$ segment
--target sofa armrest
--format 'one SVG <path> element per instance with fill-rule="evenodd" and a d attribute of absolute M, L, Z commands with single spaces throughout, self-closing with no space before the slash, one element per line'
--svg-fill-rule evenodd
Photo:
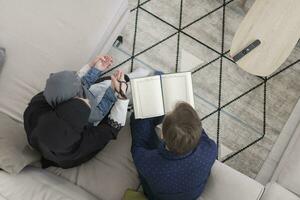
<path fill-rule="evenodd" d="M 264 163 L 256 178 L 257 181 L 265 185 L 272 180 L 273 181 L 277 181 L 277 179 L 283 166 L 285 165 L 286 160 L 288 156 L 291 152 L 289 150 L 294 145 L 292 144 L 296 142 L 298 136 L 296 130 L 300 123 L 300 99 L 297 104 L 295 106 L 289 118 L 283 128 L 277 139 L 276 143 L 273 145 L 272 149 Z"/>
<path fill-rule="evenodd" d="M 216 161 L 212 169 L 211 174 L 204 191 L 200 199 L 203 200 L 242 200 L 240 199 L 247 200 L 259 200 L 263 193 L 264 189 L 263 185 L 233 169 L 226 165 L 218 161 Z"/>
<path fill-rule="evenodd" d="M 296 195 L 280 185 L 278 183 L 274 182 L 267 183 L 266 190 L 263 195 L 262 200 L 300 200 L 300 198 L 296 196 Z"/>

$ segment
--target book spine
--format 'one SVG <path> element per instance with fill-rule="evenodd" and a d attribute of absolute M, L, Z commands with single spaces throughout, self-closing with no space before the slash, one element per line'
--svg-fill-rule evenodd
<path fill-rule="evenodd" d="M 159 77 L 160 75 L 160 81 L 161 85 L 160 83 L 161 87 L 162 99 L 163 104 L 164 114 L 166 114 L 165 105 L 164 97 L 163 84 L 162 80 L 162 76 L 160 73 Z"/>

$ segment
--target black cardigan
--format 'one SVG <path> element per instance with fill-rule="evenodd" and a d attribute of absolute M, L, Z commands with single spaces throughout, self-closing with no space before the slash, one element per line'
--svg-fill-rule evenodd
<path fill-rule="evenodd" d="M 98 152 L 103 149 L 110 140 L 115 139 L 121 127 L 118 128 L 111 126 L 107 117 L 97 126 L 86 124 L 82 125 L 74 123 L 74 117 L 83 117 L 78 115 L 69 117 L 61 118 L 59 114 L 59 108 L 53 109 L 46 101 L 42 93 L 35 95 L 32 99 L 24 113 L 24 126 L 29 144 L 35 149 L 39 151 L 42 155 L 42 167 L 56 166 L 64 168 L 71 168 L 89 160 Z M 46 138 L 42 136 L 44 131 L 47 131 L 47 123 L 45 123 L 50 121 L 57 126 L 53 129 L 58 131 L 52 131 Z M 65 142 L 67 146 L 63 149 L 56 149 L 56 144 L 60 144 L 60 148 Z M 44 125 L 38 124 L 39 123 L 44 123 Z"/>

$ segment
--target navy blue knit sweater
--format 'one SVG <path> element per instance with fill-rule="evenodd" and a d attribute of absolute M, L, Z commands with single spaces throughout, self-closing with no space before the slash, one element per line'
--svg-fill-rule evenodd
<path fill-rule="evenodd" d="M 161 122 L 161 118 L 141 119 L 135 119 L 132 115 L 131 120 L 132 144 L 132 155 L 141 180 L 144 191 L 150 200 L 153 199 L 158 200 L 193 200 L 198 198 L 204 189 L 205 185 L 210 174 L 211 168 L 217 156 L 217 148 L 215 142 L 208 137 L 203 130 L 198 146 L 192 151 L 185 155 L 178 156 L 166 149 L 164 143 L 159 140 L 154 130 L 157 124 Z"/>

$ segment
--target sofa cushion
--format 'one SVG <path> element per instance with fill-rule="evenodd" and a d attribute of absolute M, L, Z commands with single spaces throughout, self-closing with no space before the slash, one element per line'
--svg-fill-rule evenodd
<path fill-rule="evenodd" d="M 27 104 L 33 95 L 44 89 L 45 82 L 50 73 L 65 70 L 76 70 L 83 66 L 97 52 L 98 52 L 109 38 L 111 34 L 106 30 L 113 30 L 126 9 L 125 4 L 126 0 L 91 0 L 87 1 L 81 0 L 66 0 L 62 1 L 58 0 L 45 1 L 33 0 L 22 1 L 16 0 L 0 0 L 0 46 L 6 47 L 7 57 L 6 63 L 0 75 L 0 111 L 7 114 L 17 120 L 22 122 L 22 116 Z"/>
<path fill-rule="evenodd" d="M 31 167 L 28 167 L 19 174 L 15 175 L 10 175 L 4 172 L 5 171 L 0 171 L 0 197 L 6 200 L 97 200 L 97 198 L 71 183 L 44 170 L 39 169 Z"/>
<path fill-rule="evenodd" d="M 289 156 L 290 152 L 296 137 L 295 132 L 300 122 L 300 99 L 297 104 L 295 106 L 288 120 L 284 126 L 280 134 L 277 139 L 277 140 L 263 165 L 261 169 L 256 177 L 256 180 L 260 182 L 264 185 L 265 185 L 272 180 L 272 181 L 277 182 L 279 174 L 280 174 L 282 167 L 283 166 L 284 166 L 286 161 Z"/>
<path fill-rule="evenodd" d="M 51 167 L 48 170 L 55 174 L 59 175 L 80 186 L 101 199 L 114 200 L 120 200 L 128 188 L 135 189 L 138 187 L 139 183 L 138 175 L 131 156 L 130 151 L 131 143 L 130 128 L 128 123 L 129 118 L 126 125 L 119 134 L 117 140 L 111 142 L 106 146 L 104 150 L 97 154 L 97 156 L 88 162 L 76 168 L 66 169 Z M 217 200 L 221 199 L 240 200 L 242 195 L 243 200 L 259 200 L 265 188 L 261 184 L 218 161 L 216 161 L 213 167 L 206 187 L 201 197 L 198 198 L 201 200 Z"/>
<path fill-rule="evenodd" d="M 14 174 L 18 173 L 26 166 L 36 161 L 40 158 L 38 153 L 33 150 L 27 145 L 27 141 L 23 125 L 13 120 L 4 114 L 0 113 L 0 168 L 10 173 Z"/>
<path fill-rule="evenodd" d="M 132 159 L 130 151 L 131 145 L 131 140 L 129 123 L 124 127 L 120 132 L 116 140 L 111 141 L 108 145 L 91 160 L 77 167 L 69 169 L 65 169 L 50 167 L 48 170 L 57 175 L 61 176 L 74 183 L 80 186 L 100 199 L 111 200 L 120 200 L 128 188 L 137 189 L 139 185 L 138 175 Z"/>
<path fill-rule="evenodd" d="M 290 142 L 290 145 L 285 154 L 286 158 L 287 157 L 283 165 L 279 174 L 277 182 L 282 185 L 282 186 L 299 195 L 300 197 L 300 124 L 299 122 L 298 126 L 295 131 L 294 136 Z"/>
<path fill-rule="evenodd" d="M 262 200 L 300 200 L 300 198 L 298 197 L 294 194 L 281 186 L 275 182 L 270 182 L 272 183 L 268 183 L 268 186 L 267 184 L 266 189 L 263 195 Z"/>
<path fill-rule="evenodd" d="M 242 200 L 240 199 L 247 200 L 259 200 L 262 195 L 264 188 L 261 184 L 239 172 L 220 162 L 216 161 L 213 166 L 211 173 L 204 191 L 199 200 Z"/>

